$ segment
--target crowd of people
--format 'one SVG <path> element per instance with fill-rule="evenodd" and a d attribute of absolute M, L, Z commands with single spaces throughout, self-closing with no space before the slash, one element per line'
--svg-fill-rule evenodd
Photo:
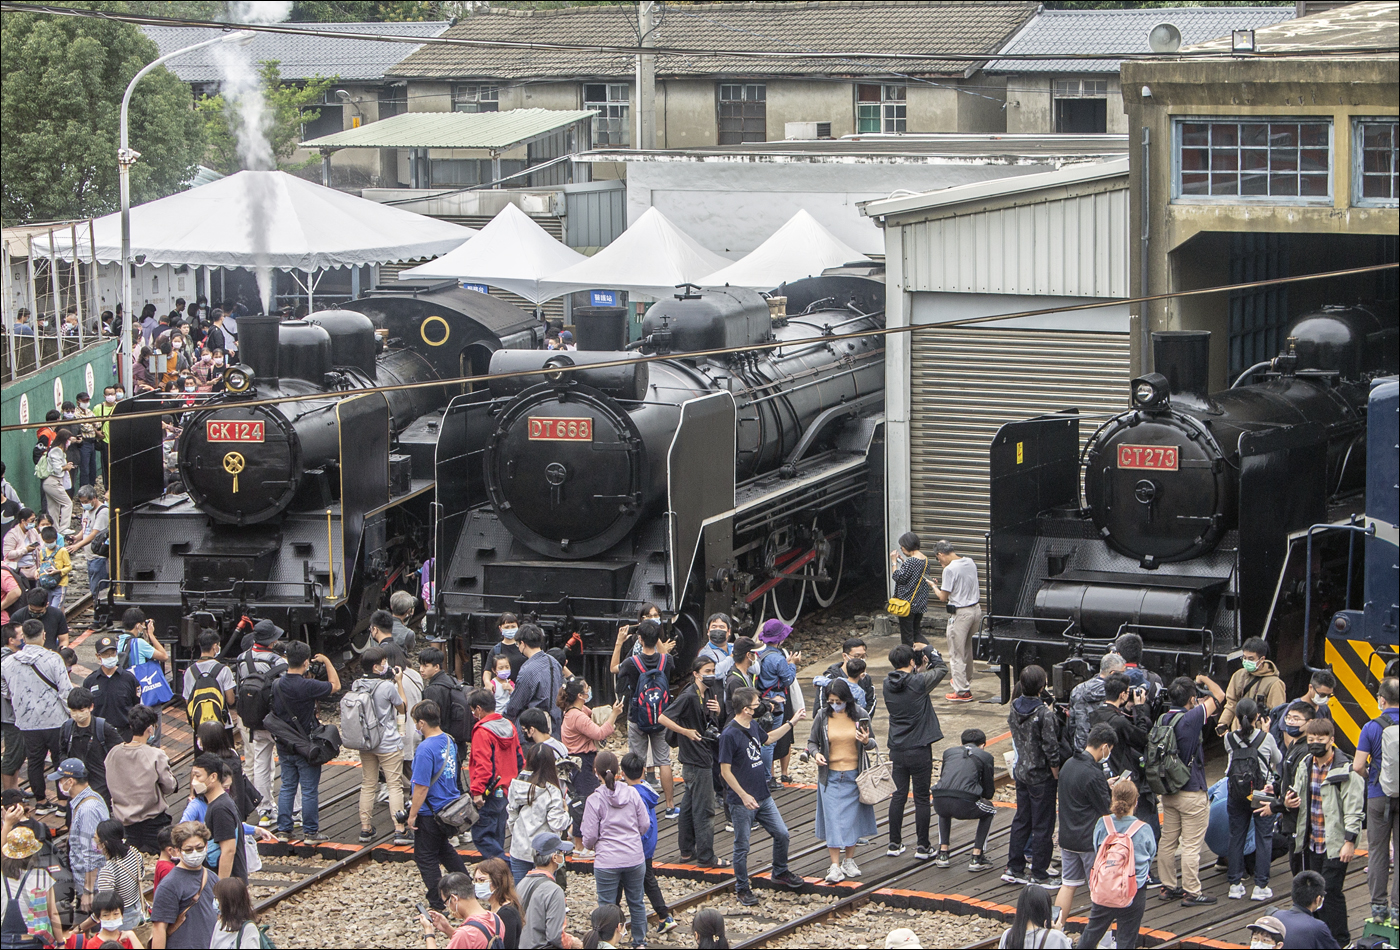
<path fill-rule="evenodd" d="M 829 884 L 861 878 L 861 853 L 879 834 L 868 786 L 882 750 L 888 857 L 906 855 L 905 820 L 912 798 L 914 859 L 950 868 L 959 823 L 972 823 L 969 872 L 1003 867 L 1002 881 L 1025 887 L 1003 946 L 1070 947 L 1065 927 L 1082 889 L 1091 907 L 1078 947 L 1098 947 L 1115 927 L 1117 947 L 1135 947 L 1150 897 L 1202 908 L 1220 899 L 1271 902 L 1270 865 L 1283 857 L 1293 873 L 1290 907 L 1255 922 L 1256 946 L 1335 947 L 1351 940 L 1344 879 L 1365 833 L 1372 919 L 1396 919 L 1400 903 L 1386 858 L 1399 840 L 1385 730 L 1400 720 L 1400 684 L 1388 676 L 1376 692 L 1382 716 L 1365 726 L 1355 758 L 1338 749 L 1328 703 L 1337 683 L 1329 671 L 1313 673 L 1306 694 L 1291 700 L 1262 639 L 1243 643 L 1241 668 L 1223 688 L 1204 674 L 1165 681 L 1144 667 L 1142 638 L 1124 633 L 1065 704 L 1055 704 L 1041 666 L 1022 669 L 1008 713 L 1016 810 L 1003 863 L 986 850 L 995 809 L 995 762 L 982 729 L 964 729 L 934 777 L 933 747 L 944 739 L 932 697 L 953 668 L 948 704 L 971 699 L 970 631 L 978 620 L 976 568 L 944 541 L 935 546 L 937 580 L 916 536 L 904 535 L 890 562 L 896 593 L 910 608 L 881 683 L 869 675 L 867 642 L 854 637 L 804 692 L 789 625 L 770 619 L 746 637 L 723 612 L 707 618 L 707 641 L 687 669 L 679 668 L 668 628 L 653 604 L 620 629 L 610 663 L 616 702 L 593 705 L 594 688 L 536 626 L 505 613 L 478 677 L 455 678 L 457 659 L 412 629 L 419 600 L 402 590 L 368 618 L 370 638 L 346 687 L 333 663 L 264 618 L 229 645 L 212 629 L 197 635 L 198 655 L 177 676 L 150 620 L 136 607 L 93 641 L 96 669 L 78 678 L 61 607 L 39 581 L 58 557 L 26 541 L 36 516 L 20 508 L 5 539 L 6 577 L 36 581 L 4 622 L 4 932 L 8 946 L 258 947 L 263 938 L 246 883 L 260 865 L 258 842 L 323 842 L 318 794 L 323 765 L 347 749 L 360 759 L 359 841 L 409 846 L 423 885 L 421 916 L 425 946 L 637 946 L 678 926 L 653 869 L 660 822 L 675 820 L 681 862 L 732 873 L 739 904 L 759 905 L 749 870 L 754 826 L 771 837 L 769 884 L 797 890 L 807 883 L 788 866 L 792 834 L 773 793 L 789 781 L 793 739 L 817 767 L 812 837 L 827 847 Z M 186 711 L 194 755 L 177 776 L 162 735 L 160 710 L 172 702 Z M 565 903 L 567 859 L 590 859 L 597 907 L 584 916 Z M 920 618 L 935 597 L 947 606 L 949 663 L 922 636 Z M 1202 846 L 1217 840 L 1229 892 L 1207 894 L 1198 869 Z M 80 485 L 85 517 L 66 545 L 94 545 L 100 490 Z M 1204 750 L 1209 729 L 1221 736 L 1228 756 L 1224 778 L 1207 783 Z M 692 923 L 701 946 L 727 946 L 722 916 L 705 911 Z M 323 723 L 320 706 L 338 700 L 339 728 Z M 177 820 L 167 803 L 186 784 L 189 798 Z M 469 843 L 481 856 L 470 868 L 459 850 Z M 379 803 L 388 802 L 389 825 L 375 825 Z M 155 858 L 150 902 L 144 857 Z M 66 831 L 65 849 L 52 836 L 53 819 Z M 727 854 L 718 845 L 720 830 L 733 834 Z"/>

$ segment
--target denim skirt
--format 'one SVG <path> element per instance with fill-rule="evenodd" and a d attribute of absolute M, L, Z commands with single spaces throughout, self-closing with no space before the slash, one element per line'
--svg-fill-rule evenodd
<path fill-rule="evenodd" d="M 828 848 L 843 848 L 856 845 L 861 839 L 874 837 L 877 832 L 874 806 L 861 804 L 856 779 L 858 771 L 832 771 L 828 770 L 826 785 L 819 784 L 815 820 L 815 837 L 826 842 Z"/>

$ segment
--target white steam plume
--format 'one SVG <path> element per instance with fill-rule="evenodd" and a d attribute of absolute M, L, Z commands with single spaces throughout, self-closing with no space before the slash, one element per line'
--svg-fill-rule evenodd
<path fill-rule="evenodd" d="M 276 163 L 268 133 L 272 120 L 260 83 L 259 68 L 244 45 L 223 43 L 212 47 L 213 57 L 221 75 L 221 90 L 230 111 L 227 116 L 235 134 L 240 161 L 244 169 L 261 172 L 274 171 Z M 249 193 L 249 236 L 254 255 L 255 274 L 264 313 L 271 310 L 273 285 L 269 246 L 273 204 L 275 200 L 275 183 L 270 175 L 253 176 Z M 290 15 L 293 3 L 277 0 L 240 0 L 229 5 L 234 22 L 255 24 L 281 22 Z"/>

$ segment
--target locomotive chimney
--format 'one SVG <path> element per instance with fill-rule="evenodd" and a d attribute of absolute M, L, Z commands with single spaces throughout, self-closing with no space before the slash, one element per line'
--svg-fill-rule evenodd
<path fill-rule="evenodd" d="M 252 368 L 258 382 L 275 385 L 280 375 L 280 338 L 279 327 L 281 320 L 278 315 L 246 315 L 238 318 L 238 360 Z"/>
<path fill-rule="evenodd" d="M 597 351 L 618 352 L 624 350 L 627 340 L 627 310 L 623 307 L 577 307 L 572 310 L 576 339 L 576 346 L 579 351 Z"/>
<path fill-rule="evenodd" d="M 1210 331 L 1156 331 L 1152 333 L 1154 370 L 1167 378 L 1172 397 L 1188 402 L 1205 403 L 1208 397 Z"/>

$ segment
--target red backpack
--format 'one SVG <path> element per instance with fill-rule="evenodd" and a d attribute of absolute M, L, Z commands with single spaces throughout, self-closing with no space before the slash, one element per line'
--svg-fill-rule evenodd
<path fill-rule="evenodd" d="M 1118 831 L 1110 816 L 1104 816 L 1107 836 L 1098 849 L 1089 877 L 1090 898 L 1094 904 L 1110 908 L 1124 908 L 1133 903 L 1138 891 L 1135 862 L 1135 853 L 1132 835 L 1140 828 L 1144 826 L 1144 822 L 1137 820 L 1124 831 Z"/>

